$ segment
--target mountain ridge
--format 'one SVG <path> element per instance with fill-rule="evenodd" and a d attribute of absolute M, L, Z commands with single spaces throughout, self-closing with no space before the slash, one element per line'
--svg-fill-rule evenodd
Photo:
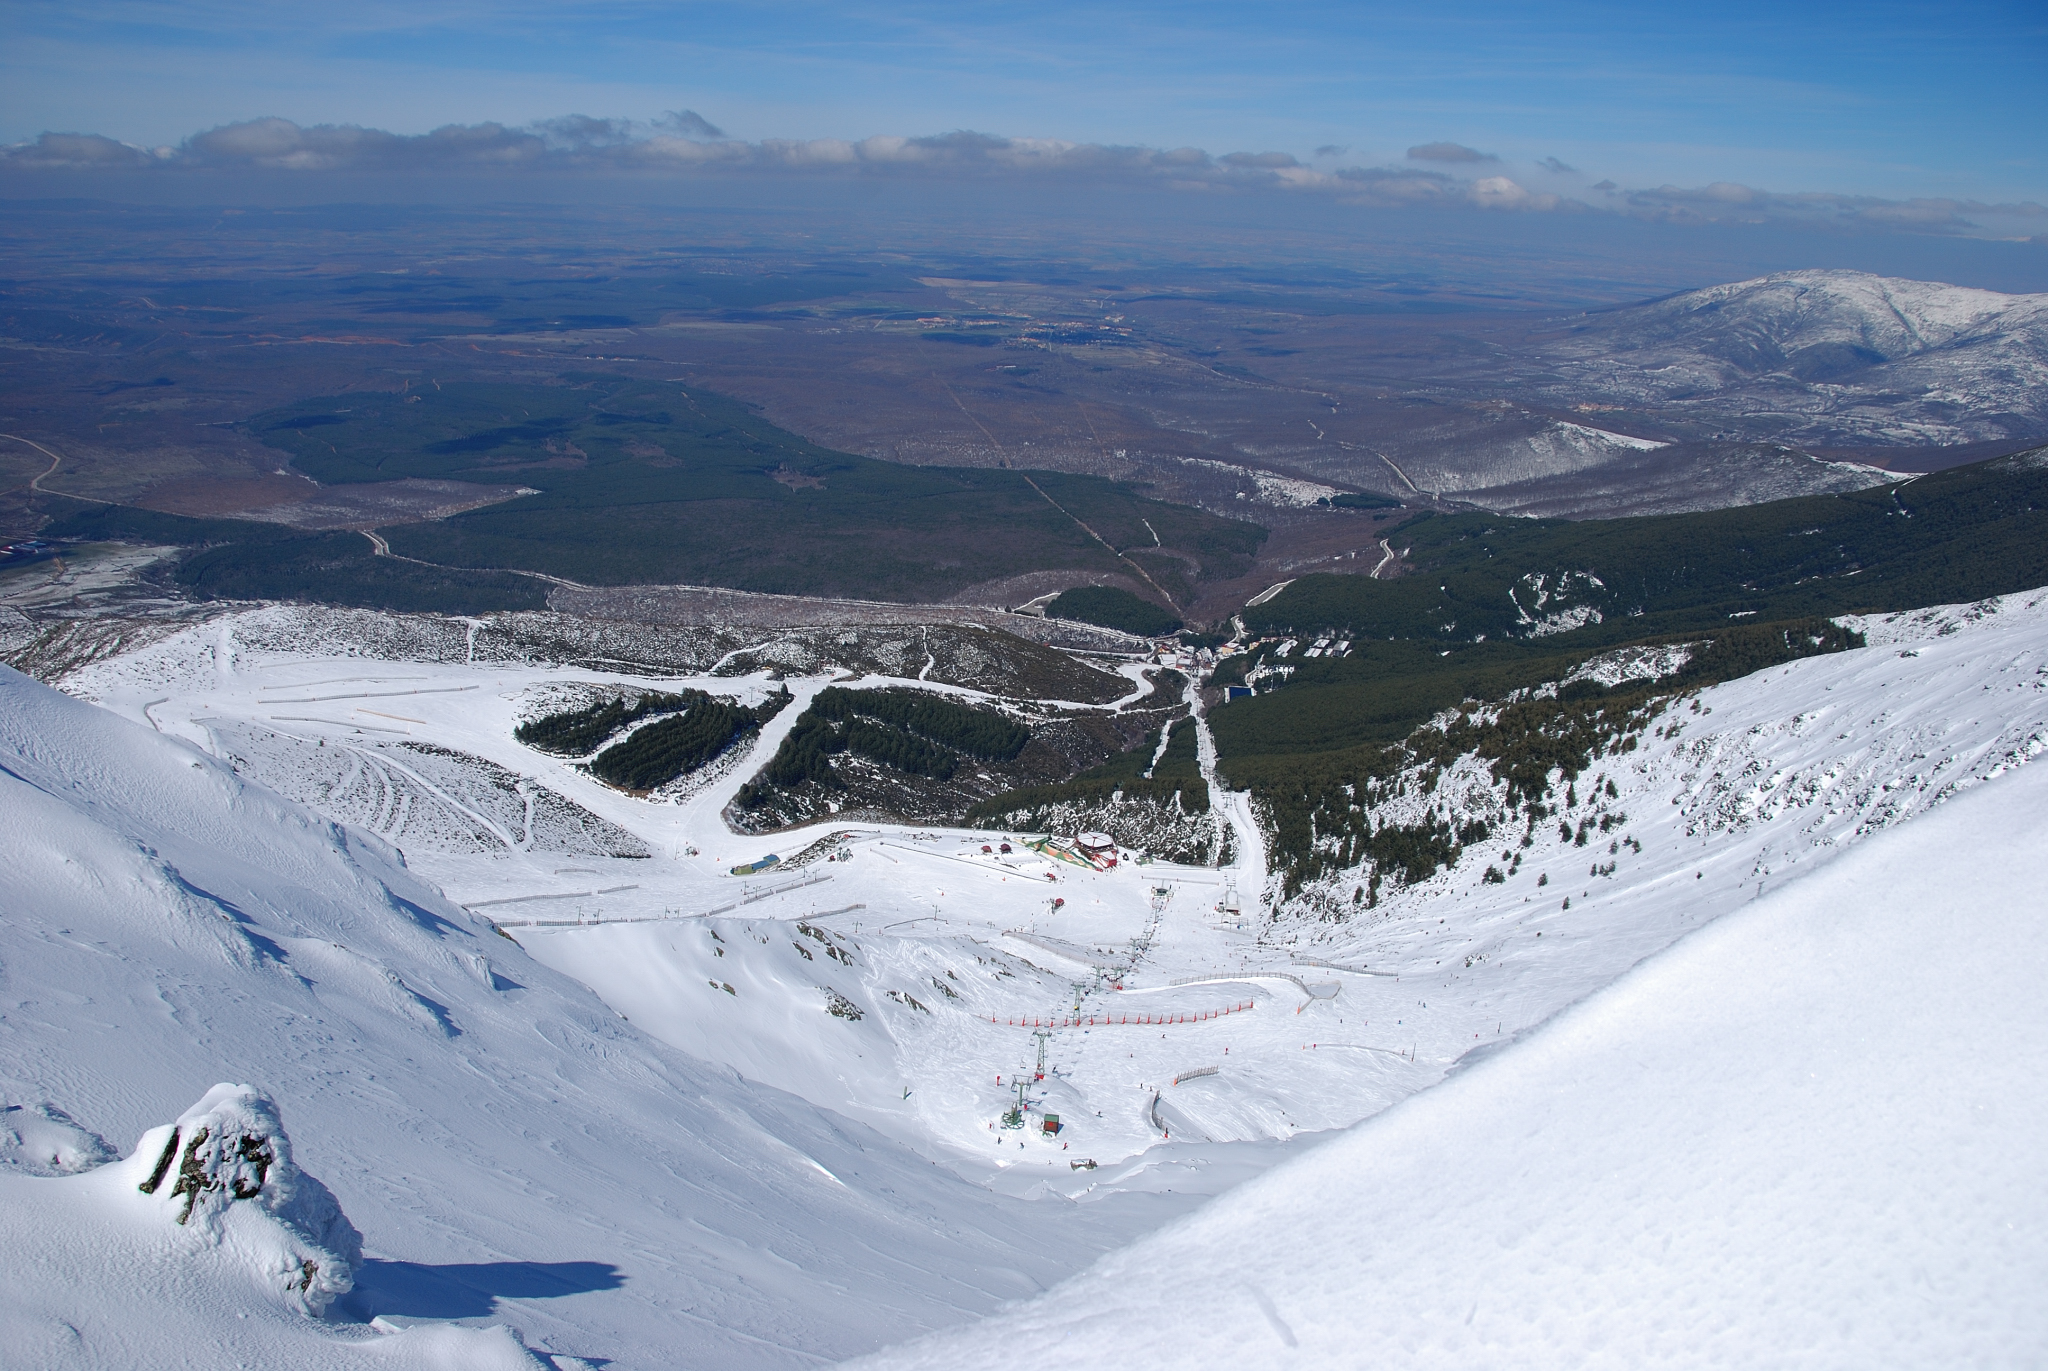
<path fill-rule="evenodd" d="M 1534 355 L 1553 370 L 1541 383 L 1561 401 L 1622 403 L 1714 428 L 1716 437 L 1772 438 L 1808 445 L 1938 445 L 2028 437 L 2048 431 L 2048 294 L 2017 295 L 1833 268 L 1773 273 L 1581 315 L 1535 345 Z"/>

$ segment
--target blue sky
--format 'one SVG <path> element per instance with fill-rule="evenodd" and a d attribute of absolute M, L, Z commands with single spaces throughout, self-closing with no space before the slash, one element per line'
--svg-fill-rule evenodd
<path fill-rule="evenodd" d="M 1410 146 L 1448 140 L 1499 157 L 1490 167 L 1532 189 L 1566 192 L 1603 177 L 1633 188 L 1733 181 L 1776 191 L 2006 201 L 2048 198 L 2048 5 L 2033 3 L 1405 4 L 817 4 L 563 3 L 357 0 L 345 6 L 125 0 L 7 0 L 0 8 L 0 142 L 21 141 L 46 130 L 94 132 L 142 145 L 171 144 L 211 126 L 275 114 L 302 124 L 352 123 L 414 134 L 447 123 L 528 123 L 571 113 L 650 119 L 667 109 L 692 108 L 736 138 L 848 138 L 972 129 L 1001 135 L 1211 151 L 1281 151 L 1322 163 L 1403 164 Z"/>

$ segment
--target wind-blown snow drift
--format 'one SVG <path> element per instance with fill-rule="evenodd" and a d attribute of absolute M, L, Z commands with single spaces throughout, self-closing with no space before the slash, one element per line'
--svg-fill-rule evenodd
<path fill-rule="evenodd" d="M 307 1185 L 276 1200 L 299 1234 L 273 1243 L 276 1271 L 229 1244 L 197 1250 L 170 1181 L 145 1198 L 129 1171 L 159 1159 L 165 1135 L 151 1133 L 128 1162 L 69 1176 L 0 1175 L 0 1346 L 11 1366 L 356 1365 L 372 1349 L 393 1365 L 459 1358 L 532 1365 L 510 1334 L 423 1330 L 382 1337 L 365 1319 L 511 1319 L 535 1349 L 642 1365 L 787 1366 L 843 1357 L 1028 1296 L 1129 1234 L 1131 1215 L 1001 1199 L 861 1127 L 658 1045 L 411 875 L 393 851 L 283 800 L 188 746 L 0 668 L 0 1086 L 27 1127 L 23 1147 L 95 1162 L 96 1134 L 135 1139 L 224 1078 L 249 1081 L 291 1117 L 297 1162 L 329 1184 L 371 1253 L 355 1264 L 343 1221 Z M 245 1137 L 276 1134 L 252 1096 L 230 1091 L 180 1123 L 182 1158 L 204 1117 Z M 321 1270 L 295 1297 L 307 1309 L 339 1295 L 325 1323 L 294 1310 L 285 1261 L 293 1249 Z M 205 1229 L 219 1195 L 200 1192 L 191 1221 Z M 256 1221 L 228 1204 L 227 1237 Z"/>
<path fill-rule="evenodd" d="M 2031 767 L 1988 782 L 1701 930 L 1546 1025 L 1334 1142 L 1280 1167 L 1016 1312 L 861 1364 L 896 1368 L 1009 1366 L 1023 1347 L 1034 1360 L 1130 1368 L 1240 1367 L 2039 1366 L 2048 1343 L 2048 1203 L 2038 1182 L 2042 1139 L 2048 1136 L 2048 951 L 2039 873 L 2048 851 L 2048 769 Z"/>

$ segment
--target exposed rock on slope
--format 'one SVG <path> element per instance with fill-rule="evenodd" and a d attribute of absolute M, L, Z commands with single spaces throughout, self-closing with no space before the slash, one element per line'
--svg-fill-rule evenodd
<path fill-rule="evenodd" d="M 308 1315 L 320 1315 L 334 1299 L 353 1289 L 355 1266 L 361 1261 L 361 1238 L 327 1187 L 298 1169 L 274 1103 L 247 1086 L 219 1084 L 173 1124 L 148 1131 L 125 1168 L 141 1176 L 135 1188 L 175 1216 L 175 1222 L 222 1242 L 232 1237 L 263 1279 Z"/>

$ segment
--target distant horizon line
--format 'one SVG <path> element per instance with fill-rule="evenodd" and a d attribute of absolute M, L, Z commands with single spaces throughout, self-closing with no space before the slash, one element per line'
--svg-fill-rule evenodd
<path fill-rule="evenodd" d="M 233 122 L 195 133 L 175 145 L 147 147 L 92 133 L 54 132 L 0 147 L 0 192 L 13 183 L 89 175 L 132 177 L 205 173 L 301 184 L 316 178 L 462 178 L 466 184 L 550 176 L 607 179 L 655 186 L 762 179 L 794 183 L 879 182 L 1082 189 L 1148 188 L 1189 195 L 1272 195 L 1356 208 L 1630 219 L 1687 226 L 1792 226 L 2048 245 L 2048 206 L 2031 200 L 1996 204 L 1937 196 L 1897 199 L 1823 191 L 1773 191 L 1732 182 L 1629 188 L 1547 158 L 1508 175 L 1519 164 L 1452 142 L 1417 144 L 1402 165 L 1343 164 L 1344 149 L 1322 148 L 1308 162 L 1286 152 L 1230 152 L 1093 143 L 959 131 L 928 136 L 745 140 L 731 137 L 691 110 L 678 110 L 648 122 L 570 115 L 516 127 L 494 122 L 448 125 L 410 136 L 350 123 L 305 125 L 274 117 Z"/>

